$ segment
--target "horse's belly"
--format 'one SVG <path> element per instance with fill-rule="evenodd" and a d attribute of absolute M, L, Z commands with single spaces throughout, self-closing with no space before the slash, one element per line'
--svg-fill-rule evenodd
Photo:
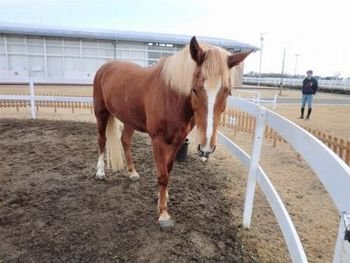
<path fill-rule="evenodd" d="M 146 118 L 145 113 L 141 110 L 126 104 L 118 105 L 121 107 L 118 107 L 112 111 L 112 114 L 119 120 L 125 124 L 131 126 L 136 130 L 141 132 L 145 132 L 147 131 L 146 124 Z"/>

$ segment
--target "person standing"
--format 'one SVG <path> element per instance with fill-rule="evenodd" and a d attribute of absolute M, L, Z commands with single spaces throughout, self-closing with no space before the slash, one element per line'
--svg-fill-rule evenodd
<path fill-rule="evenodd" d="M 300 119 L 304 119 L 304 114 L 306 103 L 308 103 L 308 110 L 307 115 L 305 119 L 308 120 L 310 117 L 312 111 L 312 107 L 313 97 L 316 93 L 318 88 L 318 83 L 317 79 L 312 76 L 313 75 L 313 71 L 311 70 L 306 71 L 307 77 L 303 80 L 302 93 L 302 97 L 301 114 Z"/>

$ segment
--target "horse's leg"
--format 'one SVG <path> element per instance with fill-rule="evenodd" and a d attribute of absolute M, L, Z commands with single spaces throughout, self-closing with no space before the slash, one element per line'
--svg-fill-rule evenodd
<path fill-rule="evenodd" d="M 162 228 L 167 227 L 172 227 L 173 223 L 167 210 L 167 190 L 169 178 L 168 167 L 169 154 L 170 146 L 165 143 L 161 138 L 156 137 L 152 139 L 153 152 L 155 163 L 157 171 L 157 177 L 159 188 L 159 200 L 158 202 L 159 218 L 158 222 Z"/>
<path fill-rule="evenodd" d="M 127 168 L 130 175 L 129 178 L 134 181 L 139 179 L 140 176 L 139 175 L 136 170 L 132 159 L 131 150 L 131 141 L 134 131 L 134 129 L 130 126 L 125 124 L 124 127 L 121 139 L 123 146 L 126 159 L 127 163 Z"/>
<path fill-rule="evenodd" d="M 182 144 L 182 140 L 181 140 L 177 143 L 174 141 L 170 151 L 169 156 L 167 162 L 167 169 L 169 175 L 172 170 L 173 166 L 175 159 L 176 154 L 180 148 Z M 168 188 L 166 191 L 166 200 L 169 201 L 169 197 Z"/>
<path fill-rule="evenodd" d="M 110 113 L 106 110 L 108 109 L 102 109 L 104 110 L 95 111 L 95 114 L 97 122 L 98 138 L 99 152 L 99 156 L 97 164 L 97 168 L 96 179 L 104 179 L 105 177 L 104 164 L 104 154 L 106 142 L 106 127 L 109 119 Z"/>

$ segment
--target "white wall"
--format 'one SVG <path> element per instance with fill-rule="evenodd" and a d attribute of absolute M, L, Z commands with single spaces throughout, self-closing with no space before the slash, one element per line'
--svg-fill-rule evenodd
<path fill-rule="evenodd" d="M 183 46 L 175 45 L 168 43 L 150 43 L 126 41 L 69 38 L 55 37 L 26 36 L 22 35 L 6 34 L 0 34 L 0 82 L 11 82 L 12 79 L 17 81 L 23 79 L 24 82 L 28 77 L 36 78 L 42 80 L 83 80 L 92 81 L 96 71 L 102 64 L 115 59 L 131 61 L 142 66 L 149 66 L 157 62 L 160 57 L 168 56 L 180 50 Z"/>
<path fill-rule="evenodd" d="M 147 47 L 145 43 L 132 42 L 124 41 L 118 41 L 116 44 L 116 58 L 120 60 L 126 60 L 134 62 L 142 66 L 147 66 L 147 61 L 148 57 L 147 52 L 146 46 Z"/>

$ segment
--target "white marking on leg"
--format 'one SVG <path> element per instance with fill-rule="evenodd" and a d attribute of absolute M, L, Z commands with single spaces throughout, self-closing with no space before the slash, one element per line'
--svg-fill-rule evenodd
<path fill-rule="evenodd" d="M 100 155 L 98 159 L 97 165 L 97 169 L 96 178 L 99 179 L 103 179 L 105 178 L 104 163 L 104 155 L 103 153 L 101 154 Z"/>
<path fill-rule="evenodd" d="M 204 88 L 205 88 L 207 92 L 208 102 L 208 108 L 207 123 L 206 136 L 207 140 L 205 145 L 201 150 L 205 152 L 210 152 L 213 150 L 210 145 L 211 138 L 213 134 L 214 124 L 214 114 L 216 98 L 219 91 L 221 87 L 221 81 L 220 79 L 215 87 L 207 87 L 207 83 L 204 84 Z"/>
<path fill-rule="evenodd" d="M 158 206 L 158 212 L 160 212 L 160 207 L 159 209 L 160 201 L 160 193 L 158 193 L 158 203 L 157 208 Z M 169 196 L 168 189 L 166 189 L 166 202 L 169 202 Z"/>
<path fill-rule="evenodd" d="M 170 216 L 167 211 L 165 211 L 160 215 L 159 220 L 160 221 L 166 221 L 170 220 Z"/>
<path fill-rule="evenodd" d="M 140 177 L 136 170 L 137 169 L 133 169 L 130 173 L 129 171 L 130 176 L 128 177 L 133 181 L 135 181 L 139 179 Z"/>

